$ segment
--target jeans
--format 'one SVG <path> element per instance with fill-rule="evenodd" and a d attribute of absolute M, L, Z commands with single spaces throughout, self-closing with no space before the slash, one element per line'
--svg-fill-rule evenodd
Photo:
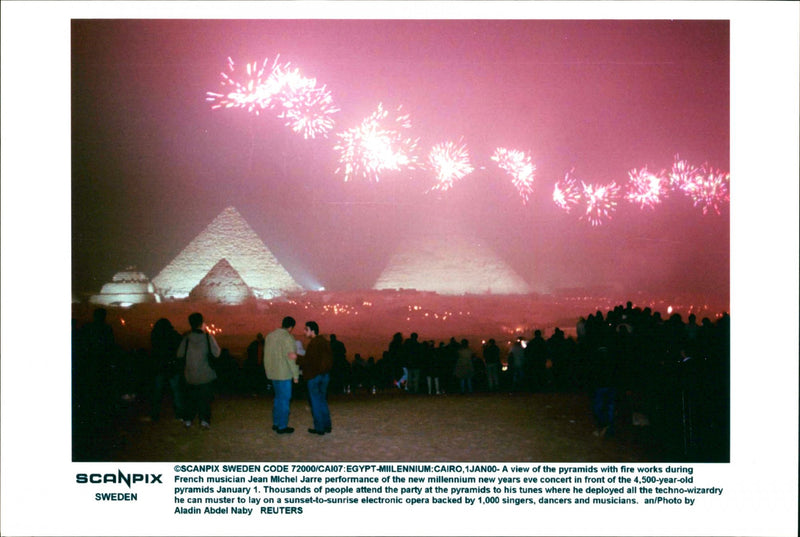
<path fill-rule="evenodd" d="M 593 394 L 592 407 L 593 412 L 598 428 L 603 428 L 607 427 L 607 434 L 610 435 L 614 433 L 614 417 L 615 409 L 616 389 L 611 387 L 601 387 L 595 389 Z"/>
<path fill-rule="evenodd" d="M 421 369 L 417 368 L 408 368 L 408 385 L 409 389 L 412 393 L 416 393 L 420 391 L 419 387 L 421 375 Z"/>
<path fill-rule="evenodd" d="M 521 366 L 514 366 L 512 372 L 512 385 L 514 389 L 524 389 L 525 379 L 524 372 Z"/>
<path fill-rule="evenodd" d="M 498 389 L 499 385 L 499 374 L 500 364 L 496 363 L 491 363 L 486 365 L 486 369 L 487 377 L 488 388 L 490 391 Z"/>
<path fill-rule="evenodd" d="M 460 389 L 462 394 L 467 393 L 472 393 L 473 390 L 472 385 L 472 377 L 460 378 Z"/>
<path fill-rule="evenodd" d="M 438 376 L 433 377 L 428 375 L 426 378 L 427 379 L 428 393 L 429 395 L 434 393 L 439 394 L 441 393 L 440 386 L 440 380 Z M 435 385 L 435 392 L 432 390 Z M 431 384 L 433 380 L 433 385 Z"/>
<path fill-rule="evenodd" d="M 176 418 L 182 418 L 183 414 L 183 408 L 182 377 L 181 373 L 170 376 L 161 373 L 156 376 L 154 383 L 154 390 L 151 405 L 151 418 L 156 421 L 160 418 L 162 403 L 162 399 L 165 387 L 168 383 L 172 394 L 173 410 Z"/>
<path fill-rule="evenodd" d="M 200 420 L 210 424 L 211 416 L 211 404 L 214 394 L 214 381 L 208 383 L 195 385 L 191 384 L 186 384 L 186 400 L 183 415 L 185 421 L 192 421 L 196 414 Z"/>
<path fill-rule="evenodd" d="M 409 373 L 408 374 L 408 370 L 406 367 L 402 367 L 403 373 L 402 377 L 396 381 L 398 384 L 402 384 L 403 382 L 407 382 Z"/>
<path fill-rule="evenodd" d="M 273 426 L 282 429 L 288 427 L 289 416 L 290 412 L 290 403 L 292 392 L 292 378 L 285 380 L 272 380 L 274 395 L 272 414 L 273 420 Z"/>
<path fill-rule="evenodd" d="M 327 401 L 327 390 L 329 382 L 329 374 L 326 373 L 315 376 L 307 382 L 307 386 L 312 415 L 314 427 L 316 431 L 326 431 L 331 429 L 331 421 L 329 409 Z"/>

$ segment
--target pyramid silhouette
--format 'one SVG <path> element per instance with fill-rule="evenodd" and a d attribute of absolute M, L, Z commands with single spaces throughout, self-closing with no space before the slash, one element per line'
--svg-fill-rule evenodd
<path fill-rule="evenodd" d="M 239 274 L 224 257 L 214 266 L 192 290 L 189 295 L 190 300 L 195 300 L 228 304 L 239 304 L 254 296 L 249 286 L 244 282 Z"/>
<path fill-rule="evenodd" d="M 258 298 L 268 299 L 303 289 L 279 262 L 235 208 L 227 207 L 165 267 L 152 281 L 164 298 L 185 298 L 223 258 Z"/>
<path fill-rule="evenodd" d="M 506 263 L 497 256 L 492 249 L 475 240 L 460 236 L 440 236 L 425 238 L 402 245 L 391 257 L 386 268 L 377 279 L 373 289 L 412 289 L 435 292 L 444 295 L 477 294 L 525 294 L 531 292 L 530 286 Z"/>

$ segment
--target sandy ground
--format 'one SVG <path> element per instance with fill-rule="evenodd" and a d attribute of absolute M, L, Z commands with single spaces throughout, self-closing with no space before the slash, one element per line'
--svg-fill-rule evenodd
<path fill-rule="evenodd" d="M 321 436 L 309 434 L 307 430 L 312 424 L 308 402 L 301 397 L 292 399 L 290 422 L 296 431 L 289 435 L 278 435 L 271 430 L 271 395 L 217 396 L 212 407 L 213 416 L 211 430 L 201 430 L 196 423 L 189 430 L 173 418 L 168 406 L 161 421 L 153 422 L 133 405 L 115 433 L 107 440 L 115 447 L 107 452 L 108 460 L 149 462 L 170 461 L 238 461 L 253 462 L 276 461 L 393 461 L 406 462 L 427 461 L 480 462 L 487 461 L 552 462 L 659 461 L 663 455 L 655 450 L 640 428 L 621 426 L 613 438 L 595 437 L 587 396 L 577 394 L 538 394 L 482 393 L 432 396 L 391 391 L 377 393 L 337 394 L 329 397 L 334 432 Z"/>

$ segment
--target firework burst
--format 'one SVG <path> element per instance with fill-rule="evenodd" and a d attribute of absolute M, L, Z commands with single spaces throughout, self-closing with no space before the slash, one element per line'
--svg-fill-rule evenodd
<path fill-rule="evenodd" d="M 654 209 L 657 205 L 661 203 L 662 196 L 666 194 L 669 181 L 665 176 L 664 171 L 658 174 L 654 174 L 648 171 L 646 166 L 642 168 L 629 171 L 629 181 L 626 199 L 632 203 L 637 204 L 643 209 L 647 207 Z"/>
<path fill-rule="evenodd" d="M 668 179 L 670 187 L 676 190 L 684 190 L 685 186 L 693 181 L 699 169 L 692 165 L 688 161 L 680 159 L 679 155 L 675 155 L 674 161 L 671 170 L 668 175 Z"/>
<path fill-rule="evenodd" d="M 577 181 L 571 171 L 566 173 L 564 178 L 556 183 L 553 193 L 553 201 L 562 209 L 569 213 L 573 207 L 579 203 L 581 198 L 581 190 Z"/>
<path fill-rule="evenodd" d="M 300 77 L 296 84 L 286 85 L 281 98 L 282 110 L 278 117 L 286 120 L 284 124 L 298 134 L 302 134 L 305 139 L 314 138 L 319 135 L 327 137 L 328 132 L 332 130 L 335 124 L 332 115 L 340 110 L 334 105 L 330 92 L 323 86 L 317 88 L 315 79 Z"/>
<path fill-rule="evenodd" d="M 379 103 L 377 110 L 362 121 L 359 126 L 336 134 L 340 141 L 333 147 L 340 155 L 339 159 L 340 165 L 334 173 L 342 173 L 346 182 L 356 177 L 360 177 L 378 182 L 382 173 L 389 171 L 396 171 L 403 168 L 414 169 L 418 163 L 418 157 L 416 153 L 418 140 L 404 136 L 403 132 L 411 128 L 410 115 L 402 113 L 401 107 L 397 108 L 396 115 L 390 117 L 389 112 Z"/>
<path fill-rule="evenodd" d="M 240 108 L 258 115 L 262 110 L 273 107 L 276 103 L 277 89 L 280 85 L 277 81 L 286 68 L 278 63 L 278 58 L 276 57 L 271 67 L 267 67 L 269 59 L 265 59 L 260 67 L 256 61 L 245 65 L 243 79 L 235 80 L 236 68 L 233 59 L 228 57 L 228 72 L 220 72 L 220 82 L 224 90 L 222 93 L 208 91 L 206 100 L 212 103 L 211 109 L 221 109 Z"/>
<path fill-rule="evenodd" d="M 277 56 L 269 68 L 267 58 L 260 66 L 256 62 L 245 64 L 243 79 L 239 80 L 233 78 L 237 73 L 234 61 L 228 57 L 228 72 L 221 72 L 221 84 L 225 91 L 221 93 L 209 91 L 206 98 L 212 109 L 223 109 L 239 108 L 258 115 L 265 110 L 276 110 L 277 118 L 285 120 L 285 125 L 307 139 L 321 135 L 325 136 L 334 126 L 332 115 L 339 111 L 334 105 L 330 93 L 324 86 L 318 88 L 316 79 L 303 76 L 298 69 L 279 63 Z"/>
<path fill-rule="evenodd" d="M 719 215 L 721 206 L 730 201 L 729 190 L 729 186 L 730 178 L 729 173 L 711 168 L 704 164 L 693 176 L 692 180 L 684 185 L 683 189 L 692 199 L 695 207 L 702 207 L 703 215 L 707 214 L 712 210 Z"/>
<path fill-rule="evenodd" d="M 531 161 L 531 157 L 523 152 L 499 147 L 490 158 L 497 163 L 499 167 L 512 177 L 512 181 L 524 203 L 522 204 L 526 204 L 533 189 L 533 185 L 536 167 Z"/>
<path fill-rule="evenodd" d="M 611 219 L 611 215 L 616 211 L 617 199 L 619 196 L 620 187 L 614 182 L 606 185 L 588 185 L 582 182 L 582 198 L 586 205 L 585 212 L 581 218 L 586 220 L 594 227 L 601 225 L 607 220 Z"/>
<path fill-rule="evenodd" d="M 428 156 L 428 161 L 436 174 L 437 184 L 431 189 L 445 191 L 452 187 L 455 181 L 459 180 L 474 171 L 474 167 L 470 164 L 469 154 L 465 145 L 461 143 L 457 144 L 451 141 L 440 143 L 434 146 Z"/>

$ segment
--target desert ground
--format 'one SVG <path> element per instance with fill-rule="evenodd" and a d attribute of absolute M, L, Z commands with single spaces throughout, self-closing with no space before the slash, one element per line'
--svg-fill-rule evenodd
<path fill-rule="evenodd" d="M 421 461 L 616 462 L 668 461 L 681 458 L 678 447 L 660 443 L 648 428 L 634 427 L 621 414 L 615 437 L 595 437 L 588 396 L 581 394 L 545 393 L 485 393 L 432 395 L 386 390 L 373 394 L 365 390 L 349 394 L 332 394 L 329 399 L 334 431 L 323 436 L 309 434 L 307 430 L 312 424 L 308 402 L 300 392 L 292 400 L 290 423 L 295 429 L 294 434 L 278 435 L 271 430 L 272 399 L 268 393 L 243 395 L 218 395 L 212 405 L 212 427 L 208 430 L 201 429 L 196 422 L 188 429 L 172 416 L 167 401 L 163 418 L 154 422 L 148 417 L 144 402 L 130 404 L 101 438 L 94 437 L 92 458 L 98 460 L 153 462 L 180 461 L 375 461 L 417 462 Z"/>

